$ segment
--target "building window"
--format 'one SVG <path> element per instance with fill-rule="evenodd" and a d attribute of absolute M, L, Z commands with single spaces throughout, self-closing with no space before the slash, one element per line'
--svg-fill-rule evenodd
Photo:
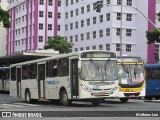
<path fill-rule="evenodd" d="M 43 42 L 43 36 L 39 36 L 39 42 Z"/>
<path fill-rule="evenodd" d="M 96 37 L 96 31 L 93 31 L 93 39 L 97 38 Z"/>
<path fill-rule="evenodd" d="M 116 44 L 116 51 L 120 51 L 120 44 Z"/>
<path fill-rule="evenodd" d="M 106 36 L 110 36 L 110 28 L 107 28 L 106 31 Z"/>
<path fill-rule="evenodd" d="M 43 17 L 43 11 L 39 11 L 39 17 Z"/>
<path fill-rule="evenodd" d="M 70 36 L 70 42 L 73 42 L 73 36 Z"/>
<path fill-rule="evenodd" d="M 110 21 L 110 13 L 107 13 L 106 16 L 106 21 Z"/>
<path fill-rule="evenodd" d="M 62 6 L 61 5 L 61 0 L 58 0 L 58 7 Z"/>
<path fill-rule="evenodd" d="M 73 17 L 73 11 L 74 10 L 70 11 L 70 17 Z"/>
<path fill-rule="evenodd" d="M 74 29 L 73 28 L 73 23 L 70 23 L 70 30 Z"/>
<path fill-rule="evenodd" d="M 52 12 L 48 12 L 48 18 L 52 18 Z"/>
<path fill-rule="evenodd" d="M 41 23 L 39 23 L 39 29 L 42 30 L 43 30 L 43 24 Z"/>
<path fill-rule="evenodd" d="M 75 28 L 78 29 L 78 21 L 76 21 L 75 24 Z"/>
<path fill-rule="evenodd" d="M 109 51 L 110 51 L 110 44 L 106 44 L 106 50 Z"/>
<path fill-rule="evenodd" d="M 117 0 L 117 5 L 122 5 L 122 0 Z"/>
<path fill-rule="evenodd" d="M 84 27 L 84 20 L 81 20 L 81 27 Z"/>
<path fill-rule="evenodd" d="M 48 30 L 52 30 L 52 24 L 48 24 Z"/>
<path fill-rule="evenodd" d="M 71 0 L 71 5 L 74 3 L 74 2 L 75 1 Z"/>
<path fill-rule="evenodd" d="M 131 36 L 132 34 L 132 30 L 130 29 L 126 29 L 126 36 Z"/>
<path fill-rule="evenodd" d="M 83 47 L 82 48 L 81 46 L 80 51 L 83 51 Z"/>
<path fill-rule="evenodd" d="M 61 29 L 60 25 L 58 25 L 58 31 L 62 30 Z"/>
<path fill-rule="evenodd" d="M 126 47 L 126 52 L 131 52 L 131 44 L 127 44 Z"/>
<path fill-rule="evenodd" d="M 132 6 L 132 0 L 127 0 L 127 4 L 128 6 Z"/>
<path fill-rule="evenodd" d="M 99 37 L 103 37 L 103 30 L 99 30 Z"/>
<path fill-rule="evenodd" d="M 96 50 L 96 46 L 92 46 L 92 50 Z"/>
<path fill-rule="evenodd" d="M 93 17 L 93 24 L 96 24 L 96 17 Z"/>
<path fill-rule="evenodd" d="M 75 40 L 77 43 L 78 39 L 78 35 L 75 35 Z"/>
<path fill-rule="evenodd" d="M 103 50 L 103 45 L 99 45 L 99 50 Z"/>
<path fill-rule="evenodd" d="M 68 29 L 68 25 L 66 23 L 65 27 L 65 31 L 69 30 Z"/>
<path fill-rule="evenodd" d="M 53 0 L 49 0 L 48 2 L 49 6 L 52 6 L 53 4 Z"/>
<path fill-rule="evenodd" d="M 84 34 L 80 34 L 81 38 L 81 41 L 85 40 L 84 39 Z"/>
<path fill-rule="evenodd" d="M 111 4 L 110 3 L 110 0 L 106 0 L 107 5 Z"/>
<path fill-rule="evenodd" d="M 103 15 L 101 15 L 99 16 L 100 22 L 101 24 L 103 21 Z"/>
<path fill-rule="evenodd" d="M 77 8 L 76 10 L 76 16 L 78 16 L 78 12 L 79 12 Z"/>
<path fill-rule="evenodd" d="M 75 48 L 75 52 L 78 51 L 78 48 Z"/>
<path fill-rule="evenodd" d="M 87 5 L 87 12 L 90 12 L 90 5 Z"/>
<path fill-rule="evenodd" d="M 87 26 L 91 25 L 90 24 L 90 18 L 88 18 L 87 21 Z"/>
<path fill-rule="evenodd" d="M 84 14 L 84 7 L 81 7 L 81 14 Z"/>
<path fill-rule="evenodd" d="M 122 14 L 118 12 L 117 15 L 117 20 L 121 20 L 122 16 Z"/>
<path fill-rule="evenodd" d="M 126 14 L 126 21 L 132 21 L 132 14 Z"/>
<path fill-rule="evenodd" d="M 117 36 L 120 36 L 121 32 L 121 29 L 119 28 L 115 29 L 117 30 L 116 33 Z"/>
<path fill-rule="evenodd" d="M 61 13 L 58 13 L 58 19 L 61 19 Z"/>
<path fill-rule="evenodd" d="M 68 17 L 68 12 L 66 12 L 65 14 L 66 20 Z"/>
<path fill-rule="evenodd" d="M 159 53 L 159 44 L 155 44 L 155 52 Z"/>
<path fill-rule="evenodd" d="M 39 3 L 41 5 L 45 4 L 44 3 L 44 0 L 40 0 Z"/>
<path fill-rule="evenodd" d="M 93 10 L 96 10 L 97 3 L 95 3 L 97 2 L 93 3 Z"/>
<path fill-rule="evenodd" d="M 86 35 L 86 39 L 89 40 L 90 38 L 90 32 L 87 32 Z"/>
<path fill-rule="evenodd" d="M 89 50 L 91 48 L 88 46 L 87 45 L 86 50 Z"/>

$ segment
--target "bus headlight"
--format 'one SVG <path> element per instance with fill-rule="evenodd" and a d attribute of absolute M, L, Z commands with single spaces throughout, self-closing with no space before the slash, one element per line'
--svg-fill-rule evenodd
<path fill-rule="evenodd" d="M 83 84 L 81 84 L 82 89 L 85 89 L 83 90 L 89 91 L 89 88 Z"/>

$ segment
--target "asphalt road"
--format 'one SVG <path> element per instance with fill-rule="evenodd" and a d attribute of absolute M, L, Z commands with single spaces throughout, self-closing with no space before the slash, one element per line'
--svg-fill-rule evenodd
<path fill-rule="evenodd" d="M 100 106 L 93 106 L 91 103 L 87 102 L 75 102 L 70 106 L 62 106 L 55 104 L 54 104 L 49 101 L 41 101 L 35 104 L 28 104 L 24 103 L 24 99 L 19 99 L 12 97 L 7 94 L 0 94 L 0 109 L 1 113 L 0 116 L 2 116 L 2 112 L 11 112 L 13 118 L 5 118 L 0 117 L 0 120 L 3 119 L 7 119 L 5 120 L 12 119 L 16 119 L 14 120 L 21 119 L 29 119 L 27 118 L 18 118 L 21 117 L 34 117 L 33 113 L 37 113 L 36 114 L 38 118 L 29 118 L 31 119 L 35 119 L 40 120 L 38 119 L 53 120 L 82 120 L 100 120 L 102 119 L 106 120 L 111 120 L 116 119 L 120 120 L 124 119 L 128 120 L 148 120 L 158 120 L 160 117 L 160 107 L 159 102 L 152 102 L 150 101 L 144 102 L 144 100 L 131 99 L 126 103 L 122 103 L 117 99 L 108 99 L 103 103 L 100 104 Z M 19 114 L 20 116 L 17 115 Z"/>

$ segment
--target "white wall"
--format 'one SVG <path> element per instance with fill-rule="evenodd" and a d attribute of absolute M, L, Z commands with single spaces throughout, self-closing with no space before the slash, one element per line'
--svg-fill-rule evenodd
<path fill-rule="evenodd" d="M 0 46 L 1 44 L 0 51 L 0 56 L 5 56 L 6 54 L 6 35 L 7 31 L 6 30 L 3 26 L 3 23 L 0 23 Z M 2 0 L 0 4 L 2 9 L 7 10 L 7 0 Z"/>

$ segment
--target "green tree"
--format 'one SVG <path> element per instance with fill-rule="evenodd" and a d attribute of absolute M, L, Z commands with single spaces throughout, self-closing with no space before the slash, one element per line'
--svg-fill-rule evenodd
<path fill-rule="evenodd" d="M 156 42 L 154 41 L 160 42 L 160 32 L 156 29 L 152 29 L 154 30 L 146 31 L 147 42 L 148 44 L 152 43 Z M 158 14 L 157 12 L 158 19 L 160 22 L 160 11 Z"/>
<path fill-rule="evenodd" d="M 65 37 L 57 36 L 53 36 L 53 37 L 49 39 L 46 46 L 44 46 L 44 49 L 53 49 L 59 51 L 59 53 L 67 53 L 71 52 L 71 51 L 73 44 L 71 44 L 71 43 L 66 41 L 64 38 Z"/>
<path fill-rule="evenodd" d="M 3 24 L 3 27 L 8 28 L 10 27 L 10 23 L 9 19 L 10 17 L 9 12 L 4 10 L 1 8 L 0 9 L 0 22 L 4 23 Z"/>

